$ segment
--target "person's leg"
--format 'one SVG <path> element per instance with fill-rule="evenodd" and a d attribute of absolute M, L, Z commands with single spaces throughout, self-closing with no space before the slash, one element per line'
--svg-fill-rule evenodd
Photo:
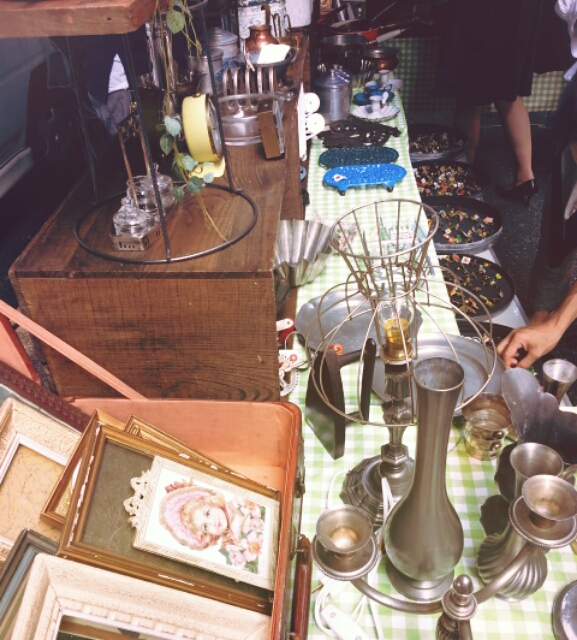
<path fill-rule="evenodd" d="M 468 141 L 466 156 L 469 163 L 473 164 L 480 136 L 480 114 L 481 110 L 479 106 L 467 101 L 458 99 L 456 105 L 454 116 L 453 125 L 467 135 Z"/>
<path fill-rule="evenodd" d="M 507 133 L 512 144 L 517 163 L 516 185 L 518 185 L 534 179 L 534 174 L 532 169 L 531 158 L 532 151 L 530 121 L 528 112 L 521 97 L 519 97 L 513 102 L 496 101 L 495 105 L 503 127 Z"/>

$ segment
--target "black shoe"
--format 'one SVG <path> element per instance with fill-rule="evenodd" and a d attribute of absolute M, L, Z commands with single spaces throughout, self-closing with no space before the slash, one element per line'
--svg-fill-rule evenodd
<path fill-rule="evenodd" d="M 509 188 L 497 185 L 495 186 L 495 190 L 498 195 L 503 198 L 516 201 L 521 202 L 526 206 L 528 206 L 531 199 L 538 191 L 537 183 L 535 179 L 531 179 L 518 185 Z"/>

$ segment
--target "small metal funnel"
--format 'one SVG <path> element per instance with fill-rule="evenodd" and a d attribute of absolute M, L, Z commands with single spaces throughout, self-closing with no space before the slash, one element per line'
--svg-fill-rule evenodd
<path fill-rule="evenodd" d="M 553 359 L 543 363 L 543 368 L 544 388 L 545 392 L 552 394 L 559 403 L 568 390 L 577 379 L 577 366 L 567 360 L 559 359 Z"/>

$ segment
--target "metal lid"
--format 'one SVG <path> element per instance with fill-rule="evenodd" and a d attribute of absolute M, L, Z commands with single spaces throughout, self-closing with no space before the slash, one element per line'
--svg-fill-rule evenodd
<path fill-rule="evenodd" d="M 216 27 L 208 31 L 209 42 L 211 46 L 218 46 L 230 44 L 238 44 L 238 36 L 222 28 Z"/>
<path fill-rule="evenodd" d="M 340 70 L 333 68 L 319 76 L 314 83 L 317 87 L 330 89 L 339 88 L 350 85 L 350 77 L 348 77 Z"/>
<path fill-rule="evenodd" d="M 367 58 L 378 59 L 382 60 L 396 56 L 398 52 L 397 48 L 384 46 L 378 47 L 372 47 L 368 46 L 364 52 L 363 57 Z"/>

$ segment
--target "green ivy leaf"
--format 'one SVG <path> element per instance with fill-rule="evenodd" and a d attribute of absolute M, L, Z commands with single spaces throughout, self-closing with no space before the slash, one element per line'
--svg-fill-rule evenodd
<path fill-rule="evenodd" d="M 174 118 L 166 114 L 164 122 L 167 132 L 173 136 L 178 136 L 181 131 L 181 124 L 179 118 Z"/>
<path fill-rule="evenodd" d="M 173 194 L 175 199 L 178 203 L 182 203 L 184 200 L 184 188 L 180 186 L 177 186 L 173 188 Z"/>
<path fill-rule="evenodd" d="M 212 183 L 214 179 L 214 175 L 211 173 L 207 173 L 204 177 L 204 182 L 208 184 Z"/>
<path fill-rule="evenodd" d="M 166 18 L 166 22 L 169 29 L 173 34 L 175 34 L 185 29 L 185 19 L 183 14 L 176 11 L 172 10 L 167 13 Z"/>
<path fill-rule="evenodd" d="M 194 176 L 186 185 L 187 188 L 190 193 L 197 193 L 201 190 L 203 185 L 202 181 L 198 177 Z"/>
<path fill-rule="evenodd" d="M 160 146 L 163 152 L 167 155 L 172 151 L 174 142 L 174 138 L 171 134 L 166 133 L 161 136 L 160 142 Z"/>
<path fill-rule="evenodd" d="M 165 131 L 166 129 L 166 127 L 164 123 L 159 123 L 155 125 L 155 129 L 158 131 Z"/>
<path fill-rule="evenodd" d="M 182 164 L 183 168 L 187 171 L 192 171 L 197 164 L 199 164 L 189 155 L 187 154 L 182 156 Z"/>

